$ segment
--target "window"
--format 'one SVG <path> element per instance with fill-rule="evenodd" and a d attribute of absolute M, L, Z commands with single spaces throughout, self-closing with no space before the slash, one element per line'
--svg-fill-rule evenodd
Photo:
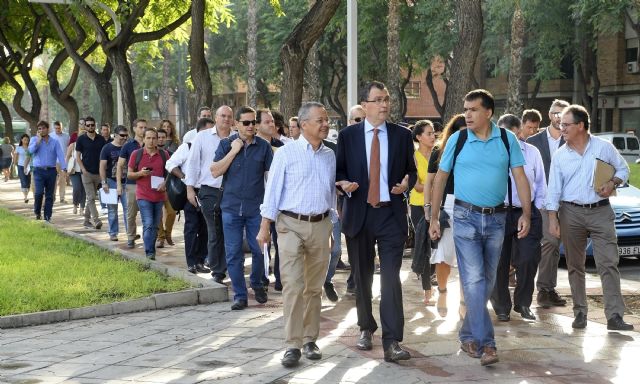
<path fill-rule="evenodd" d="M 496 72 L 498 63 L 498 59 L 497 58 L 493 58 L 491 59 L 487 59 L 485 62 L 485 78 L 495 78 L 496 76 Z"/>
<path fill-rule="evenodd" d="M 629 137 L 628 139 L 627 137 L 627 150 L 636 150 L 640 149 L 640 146 L 637 138 L 633 138 Z"/>
<path fill-rule="evenodd" d="M 421 82 L 419 81 L 410 81 L 405 87 L 404 91 L 407 98 L 419 98 L 420 96 Z"/>
<path fill-rule="evenodd" d="M 614 137 L 612 140 L 613 145 L 619 150 L 625 150 L 625 142 L 624 138 L 620 137 Z"/>
<path fill-rule="evenodd" d="M 625 61 L 626 63 L 638 61 L 638 50 L 639 42 L 637 38 L 633 38 L 635 39 L 627 39 L 626 42 L 625 57 Z"/>

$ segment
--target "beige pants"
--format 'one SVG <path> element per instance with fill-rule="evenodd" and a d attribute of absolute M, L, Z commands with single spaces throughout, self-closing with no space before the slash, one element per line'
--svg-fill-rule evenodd
<path fill-rule="evenodd" d="M 176 216 L 176 211 L 172 207 L 169 201 L 165 199 L 163 210 L 163 215 L 159 223 L 158 233 L 157 238 L 159 240 L 171 239 L 171 235 L 173 227 L 175 222 Z"/>
<path fill-rule="evenodd" d="M 303 344 L 310 342 L 315 342 L 319 334 L 322 288 L 326 275 L 330 258 L 330 247 L 329 241 L 332 230 L 331 221 L 328 217 L 316 223 L 302 221 L 280 214 L 276 222 L 280 259 L 280 273 L 283 286 L 283 309 L 285 333 L 285 343 L 288 348 L 302 348 Z"/>
<path fill-rule="evenodd" d="M 137 225 L 136 220 L 138 212 L 138 206 L 136 198 L 136 184 L 126 184 L 125 188 L 127 195 L 127 235 L 128 241 L 132 241 L 135 239 L 137 231 Z"/>

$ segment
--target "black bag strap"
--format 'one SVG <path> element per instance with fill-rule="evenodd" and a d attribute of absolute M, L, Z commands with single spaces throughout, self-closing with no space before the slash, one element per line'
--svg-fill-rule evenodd
<path fill-rule="evenodd" d="M 134 152 L 135 156 L 134 165 L 134 171 L 137 172 L 139 168 L 140 163 L 142 159 L 143 153 L 143 149 L 142 147 L 140 148 Z M 168 172 L 165 166 L 168 159 L 167 157 L 167 153 L 163 150 L 159 150 L 159 153 L 161 158 L 163 162 L 163 175 L 166 179 Z"/>

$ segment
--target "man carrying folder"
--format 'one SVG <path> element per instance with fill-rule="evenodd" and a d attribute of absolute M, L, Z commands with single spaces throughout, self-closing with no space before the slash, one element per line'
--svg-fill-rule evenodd
<path fill-rule="evenodd" d="M 546 205 L 549 216 L 549 230 L 551 234 L 561 239 L 564 245 L 570 285 L 574 304 L 573 308 L 575 317 L 571 327 L 578 329 L 585 328 L 587 324 L 587 302 L 585 282 L 585 248 L 588 236 L 592 239 L 596 266 L 601 279 L 608 330 L 632 330 L 634 326 L 623 321 L 625 306 L 620 289 L 620 274 L 617 267 L 619 259 L 614 221 L 615 215 L 608 199 L 619 185 L 628 179 L 629 169 L 625 161 L 612 144 L 589 133 L 590 118 L 584 106 L 571 105 L 562 111 L 560 128 L 566 144 L 559 148 L 552 159 Z M 601 161 L 610 164 L 615 172 L 605 181 L 594 184 L 606 167 L 595 165 Z"/>

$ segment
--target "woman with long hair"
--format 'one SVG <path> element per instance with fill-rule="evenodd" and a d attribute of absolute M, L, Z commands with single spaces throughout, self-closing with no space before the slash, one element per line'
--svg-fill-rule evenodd
<path fill-rule="evenodd" d="M 438 290 L 437 309 L 440 315 L 444 317 L 447 313 L 447 283 L 451 270 L 451 266 L 455 266 L 456 254 L 453 238 L 453 228 L 452 223 L 454 198 L 454 181 L 453 174 L 450 174 L 447 183 L 445 187 L 443 203 L 442 207 L 432 207 L 430 206 L 433 183 L 439 164 L 444 149 L 451 135 L 460 130 L 466 128 L 466 122 L 463 114 L 459 114 L 452 117 L 443 130 L 442 138 L 433 150 L 429 161 L 427 177 L 424 189 L 424 196 L 425 214 L 430 218 L 430 209 L 443 209 L 448 216 L 447 221 L 448 227 L 442 232 L 442 236 L 438 242 L 433 248 L 431 258 L 431 264 L 435 264 L 436 278 L 438 285 Z M 464 303 L 461 298 L 460 307 L 460 316 L 464 317 Z M 425 301 L 431 298 L 431 292 L 425 291 Z M 441 228 L 446 227 L 441 224 Z"/>
<path fill-rule="evenodd" d="M 167 119 L 163 119 L 160 124 L 160 128 L 165 130 L 167 133 L 167 139 L 165 143 L 164 148 L 166 150 L 171 154 L 175 152 L 181 143 L 176 131 L 175 126 L 172 121 Z"/>
<path fill-rule="evenodd" d="M 29 202 L 28 195 L 31 184 L 31 174 L 25 174 L 25 169 L 28 165 L 31 159 L 28 147 L 30 139 L 29 135 L 25 133 L 20 138 L 19 144 L 13 154 L 13 163 L 17 165 L 18 170 L 18 174 L 20 181 L 21 187 L 24 197 L 24 202 L 27 203 Z"/>
<path fill-rule="evenodd" d="M 75 138 L 72 138 L 66 152 L 67 171 L 71 181 L 72 187 L 73 215 L 78 213 L 78 207 L 80 207 L 80 215 L 84 214 L 86 198 L 86 193 L 82 182 L 80 166 L 76 159 L 77 153 L 75 149 L 76 142 L 78 137 L 86 132 L 84 125 L 81 125 Z M 71 158 L 73 164 L 69 164 Z"/>

